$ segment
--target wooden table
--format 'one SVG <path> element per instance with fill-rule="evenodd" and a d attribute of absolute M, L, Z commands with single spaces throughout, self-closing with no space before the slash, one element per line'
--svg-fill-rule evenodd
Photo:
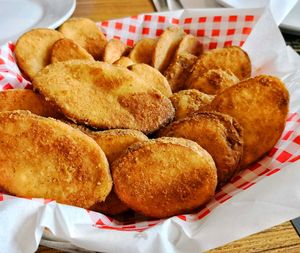
<path fill-rule="evenodd" d="M 300 253 L 300 240 L 290 221 L 285 223 L 237 241 L 228 244 L 222 247 L 209 251 L 209 253 L 238 253 L 243 252 L 247 253 L 254 252 L 279 252 Z M 98 21 L 135 15 L 140 13 L 151 12 L 155 11 L 153 4 L 150 0 L 121 0 L 77 0 L 77 6 L 73 16 L 76 17 L 87 17 L 95 21 Z M 56 253 L 63 252 L 40 246 L 37 252 L 40 253 Z"/>

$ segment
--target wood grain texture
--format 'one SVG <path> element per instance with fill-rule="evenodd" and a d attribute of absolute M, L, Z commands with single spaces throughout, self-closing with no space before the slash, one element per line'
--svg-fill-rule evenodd
<path fill-rule="evenodd" d="M 208 253 L 239 253 L 278 252 L 300 253 L 300 240 L 291 223 L 289 221 L 282 224 L 256 234 L 249 236 L 245 238 L 207 252 Z M 73 16 L 76 17 L 87 17 L 95 21 L 99 21 L 104 20 L 124 17 L 147 12 L 153 12 L 154 10 L 151 0 L 122 0 L 124 1 L 116 0 L 77 0 L 77 6 Z M 36 253 L 61 253 L 64 251 L 60 251 L 40 246 Z"/>

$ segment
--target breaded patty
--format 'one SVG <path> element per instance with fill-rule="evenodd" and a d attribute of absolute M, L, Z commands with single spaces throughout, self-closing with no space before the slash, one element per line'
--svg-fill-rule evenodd
<path fill-rule="evenodd" d="M 179 44 L 179 45 L 176 51 L 176 56 L 180 54 L 187 53 L 197 56 L 199 56 L 202 52 L 203 51 L 203 47 L 199 40 L 194 36 L 190 34 L 186 35 L 185 35 Z"/>
<path fill-rule="evenodd" d="M 103 151 L 95 141 L 80 131 L 71 127 L 66 124 L 51 118 L 46 118 L 32 114 L 28 111 L 0 112 L 0 187 L 11 194 L 21 197 L 50 198 L 55 200 L 60 203 L 78 206 L 78 207 L 89 208 L 99 201 L 104 200 L 112 189 L 112 181 L 107 160 Z"/>
<path fill-rule="evenodd" d="M 112 164 L 112 171 L 115 188 L 115 191 L 121 200 L 134 210 L 150 217 L 163 218 L 190 211 L 206 203 L 213 197 L 217 182 L 217 176 L 214 162 L 210 155 L 196 143 L 182 138 L 162 138 L 141 142 L 133 145 Z"/>
<path fill-rule="evenodd" d="M 152 59 L 152 55 L 157 42 L 157 39 L 155 38 L 143 38 L 135 43 L 135 44 L 129 55 L 129 57 L 133 62 L 138 63 L 142 63 L 149 64 L 150 66 Z"/>
<path fill-rule="evenodd" d="M 218 177 L 218 185 L 221 186 L 230 180 L 230 178 L 238 172 L 239 165 L 243 151 L 243 136 L 241 126 L 231 117 L 224 114 L 213 112 L 196 113 L 191 117 L 186 118 L 172 123 L 168 126 L 159 132 L 159 136 L 180 137 L 188 139 L 196 142 L 210 154 L 214 160 L 216 165 Z"/>
<path fill-rule="evenodd" d="M 119 59 L 124 55 L 128 54 L 128 53 L 130 50 L 131 49 L 120 40 L 114 39 L 110 39 L 112 40 L 109 40 L 105 47 L 104 51 L 103 60 L 104 61 L 108 63 L 113 63 Z"/>

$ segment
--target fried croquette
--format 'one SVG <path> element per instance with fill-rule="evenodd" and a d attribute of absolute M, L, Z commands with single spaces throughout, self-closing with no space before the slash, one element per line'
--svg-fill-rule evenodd
<path fill-rule="evenodd" d="M 127 68 L 137 74 L 140 78 L 144 80 L 147 85 L 152 88 L 154 88 L 158 90 L 164 95 L 169 98 L 172 94 L 172 92 L 170 86 L 166 78 L 156 69 L 146 64 L 135 64 L 130 66 Z"/>
<path fill-rule="evenodd" d="M 60 26 L 58 30 L 66 37 L 74 41 L 84 48 L 87 52 L 93 56 L 95 60 L 100 60 L 102 58 L 107 41 L 104 35 L 98 28 L 95 22 L 87 18 L 70 18 Z"/>
<path fill-rule="evenodd" d="M 10 90 L 0 91 L 0 111 L 27 110 L 35 114 L 46 117 L 51 117 L 59 119 L 64 118 L 64 117 L 55 106 L 48 102 L 40 95 L 36 93 L 31 90 L 25 89 L 14 89 Z"/>
<path fill-rule="evenodd" d="M 186 80 L 187 80 L 191 73 L 190 72 L 193 66 L 197 60 L 198 58 L 195 56 L 191 54 L 185 53 L 175 56 L 174 58 L 164 73 L 164 75 L 168 81 L 170 86 L 172 90 L 172 92 L 177 92 L 181 90 L 185 87 Z"/>
<path fill-rule="evenodd" d="M 134 130 L 128 129 L 113 129 L 115 130 L 110 130 L 98 132 L 90 132 L 88 135 L 94 139 L 103 150 L 108 160 L 109 164 L 116 160 L 129 146 L 135 143 L 141 141 L 145 141 L 149 139 L 142 132 Z M 111 215 L 117 215 L 130 209 L 118 198 L 113 189 L 105 200 L 104 202 L 100 202 L 95 205 L 92 209 L 93 210 L 105 213 Z"/>
<path fill-rule="evenodd" d="M 256 77 L 245 80 L 225 90 L 216 96 L 209 106 L 210 110 L 214 110 L 220 112 L 230 115 L 238 121 L 244 130 L 244 149 L 241 164 L 241 168 L 244 168 L 256 161 L 272 149 L 280 137 L 284 129 L 288 112 L 289 96 L 287 89 L 279 79 L 275 77 L 265 75 L 261 75 Z"/>
<path fill-rule="evenodd" d="M 175 109 L 175 116 L 174 120 L 177 120 L 190 116 L 205 106 L 209 104 L 213 100 L 214 96 L 208 95 L 197 90 L 193 89 L 188 89 L 190 90 L 183 90 L 173 94 L 170 98 L 171 101 Z"/>
<path fill-rule="evenodd" d="M 33 80 L 33 87 L 41 93 L 48 100 L 55 104 L 66 117 L 78 123 L 101 129 L 126 128 L 139 130 L 145 133 L 150 133 L 158 129 L 172 120 L 174 116 L 174 109 L 170 100 L 164 96 L 158 91 L 149 87 L 133 72 L 125 68 L 102 62 L 91 62 L 76 60 L 52 64 L 43 69 Z"/>
<path fill-rule="evenodd" d="M 212 95 L 215 95 L 221 92 L 227 88 L 239 82 L 239 80 L 232 72 L 228 70 L 216 69 L 210 69 L 201 76 L 198 77 L 197 82 L 192 83 L 191 85 L 186 88 L 191 89 L 196 89 L 204 93 Z"/>
<path fill-rule="evenodd" d="M 163 73 L 170 63 L 177 49 L 179 44 L 182 40 L 186 34 L 185 33 L 182 28 L 173 26 L 166 29 L 160 36 L 154 48 L 152 58 L 152 66 L 157 69 L 161 72 Z"/>
<path fill-rule="evenodd" d="M 202 113 L 198 113 L 190 117 L 174 122 L 159 132 L 159 136 L 180 137 L 188 139 L 196 142 L 210 154 L 214 160 L 216 165 L 218 178 L 218 185 L 221 186 L 230 180 L 230 178 L 238 172 L 239 164 L 241 160 L 243 149 L 243 138 L 242 129 L 235 119 L 227 115 L 215 112 L 206 112 Z"/>
<path fill-rule="evenodd" d="M 126 45 L 120 40 L 115 39 L 111 39 L 106 45 L 104 51 L 103 60 L 108 63 L 113 63 L 129 52 L 130 48 Z"/>
<path fill-rule="evenodd" d="M 112 165 L 112 169 L 115 191 L 119 198 L 131 208 L 136 211 L 150 217 L 159 218 L 163 218 L 191 211 L 200 206 L 206 203 L 213 197 L 217 182 L 217 177 L 215 164 L 211 156 L 195 142 L 180 138 L 161 138 L 142 142 L 131 145 Z"/>
<path fill-rule="evenodd" d="M 235 46 L 230 47 L 214 49 L 206 52 L 201 55 L 200 56 L 194 66 L 191 74 L 187 81 L 187 87 L 197 87 L 197 82 L 201 82 L 204 74 L 208 71 L 212 69 L 221 69 L 226 71 L 230 71 L 240 80 L 250 77 L 251 73 L 251 63 L 248 54 L 239 47 Z"/>
<path fill-rule="evenodd" d="M 132 61 L 129 57 L 123 56 L 122 57 L 113 63 L 113 65 L 114 65 L 127 68 L 127 67 L 132 65 L 136 63 Z"/>
<path fill-rule="evenodd" d="M 202 53 L 203 49 L 203 47 L 199 40 L 194 36 L 190 34 L 186 35 L 185 35 L 179 44 L 178 49 L 177 47 L 176 54 L 174 55 L 179 55 L 184 53 L 188 53 L 193 55 L 198 56 Z"/>
<path fill-rule="evenodd" d="M 80 131 L 71 127 L 68 125 L 52 118 L 46 118 L 32 114 L 28 111 L 0 112 L 0 115 L 0 186 L 10 193 L 20 197 L 49 198 L 55 200 L 60 203 L 78 206 L 78 207 L 89 208 L 99 201 L 104 200 L 111 190 L 112 186 L 112 181 L 107 160 L 103 151 L 95 141 Z"/>
<path fill-rule="evenodd" d="M 62 33 L 51 29 L 40 29 L 33 29 L 25 33 L 17 40 L 15 50 L 14 52 L 16 57 L 17 63 L 19 67 L 29 80 L 32 80 L 33 78 L 39 71 L 50 63 L 51 50 L 54 43 L 58 40 L 64 37 Z"/>
<path fill-rule="evenodd" d="M 133 48 L 129 54 L 129 57 L 133 62 L 138 63 L 144 63 L 150 65 L 152 61 L 152 56 L 155 46 L 157 42 L 157 39 L 153 38 L 144 38 L 138 41 L 137 41 Z"/>
<path fill-rule="evenodd" d="M 94 61 L 94 59 L 92 55 L 91 55 L 83 48 L 75 42 L 69 39 L 63 38 L 55 42 L 52 48 L 51 55 L 51 63 L 78 59 L 79 60 L 87 60 Z"/>

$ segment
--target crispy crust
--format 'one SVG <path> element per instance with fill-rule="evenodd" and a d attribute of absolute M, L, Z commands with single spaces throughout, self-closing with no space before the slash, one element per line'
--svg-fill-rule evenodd
<path fill-rule="evenodd" d="M 59 112 L 58 108 L 57 108 L 50 103 L 45 100 L 41 95 L 36 93 L 31 90 L 25 89 L 14 89 L 12 90 L 7 90 L 0 92 L 0 111 L 28 110 L 33 113 L 41 116 L 48 117 L 52 117 L 58 119 L 64 118 L 63 114 Z"/>
<path fill-rule="evenodd" d="M 92 55 L 91 55 L 83 48 L 75 42 L 69 39 L 65 38 L 61 39 L 60 39 L 55 42 L 52 48 L 51 55 L 51 63 L 60 62 L 70 60 L 77 60 L 75 59 L 82 60 L 89 60 L 94 61 L 94 59 Z"/>
<path fill-rule="evenodd" d="M 287 90 L 282 82 L 278 78 L 266 75 L 263 75 L 240 82 L 240 83 L 229 88 L 217 95 L 210 105 L 210 109 L 231 115 L 233 117 L 240 123 L 244 130 L 244 151 L 241 163 L 241 167 L 244 168 L 257 160 L 267 153 L 276 143 L 280 137 L 284 129 L 287 115 L 288 113 L 289 95 Z"/>
<path fill-rule="evenodd" d="M 133 62 L 138 63 L 144 63 L 150 65 L 152 60 L 152 55 L 157 42 L 157 39 L 153 38 L 144 38 L 140 40 L 134 45 L 134 46 L 129 55 L 129 57 Z"/>
<path fill-rule="evenodd" d="M 146 64 L 135 64 L 130 66 L 127 68 L 137 74 L 140 78 L 142 78 L 145 83 L 151 88 L 157 89 L 158 90 L 164 95 L 169 98 L 172 94 L 172 92 L 170 86 L 166 78 L 156 69 Z"/>
<path fill-rule="evenodd" d="M 185 35 L 179 44 L 179 45 L 176 51 L 176 56 L 184 53 L 188 53 L 193 55 L 198 56 L 203 52 L 203 47 L 199 40 L 194 36 L 190 34 L 186 35 Z"/>
<path fill-rule="evenodd" d="M 97 27 L 95 22 L 87 18 L 71 18 L 61 25 L 58 30 L 63 33 L 65 37 L 71 39 L 77 43 L 93 56 L 95 60 L 99 60 L 102 58 L 105 46 L 107 42 L 106 38 L 102 32 Z"/>
<path fill-rule="evenodd" d="M 227 115 L 215 112 L 203 112 L 192 115 L 194 116 L 174 122 L 159 132 L 158 136 L 181 137 L 197 142 L 202 147 L 210 153 L 216 164 L 218 175 L 218 185 L 221 186 L 230 180 L 230 178 L 238 172 L 239 165 L 243 151 L 243 135 L 241 126 L 231 117 Z"/>
<path fill-rule="evenodd" d="M 73 205 L 85 208 L 89 208 L 99 201 L 104 200 L 111 190 L 112 186 L 112 181 L 107 160 L 103 152 L 95 141 L 80 131 L 52 118 L 45 118 L 32 114 L 28 111 L 0 112 L 0 171 L 1 175 L 0 182 L 0 186 L 10 193 L 22 197 L 38 197 L 54 199 L 60 203 Z"/>
<path fill-rule="evenodd" d="M 127 68 L 127 67 L 132 65 L 135 64 L 130 58 L 125 56 L 121 56 L 120 59 L 119 59 L 112 64 L 120 67 L 124 67 Z"/>
<path fill-rule="evenodd" d="M 193 89 L 188 89 L 190 90 L 183 90 L 173 94 L 170 98 L 171 101 L 175 109 L 175 116 L 174 120 L 177 120 L 190 116 L 205 106 L 209 104 L 213 100 L 214 96 L 208 95 L 197 90 Z"/>
<path fill-rule="evenodd" d="M 103 60 L 108 63 L 112 63 L 111 64 L 120 59 L 120 57 L 124 56 L 125 55 L 129 53 L 130 48 L 121 41 L 116 39 L 111 39 L 106 45 L 104 51 L 104 53 Z"/>
<path fill-rule="evenodd" d="M 174 116 L 174 109 L 169 99 L 168 99 L 159 92 L 150 88 L 134 73 L 124 68 L 112 65 L 102 62 L 91 62 L 75 60 L 74 61 L 62 62 L 50 65 L 41 71 L 35 78 L 33 82 L 33 87 L 41 92 L 45 97 L 58 106 L 65 116 L 76 122 L 100 129 L 123 128 L 137 129 L 145 133 L 150 133 L 167 124 Z"/>
<path fill-rule="evenodd" d="M 23 34 L 17 41 L 14 53 L 16 57 L 17 63 L 19 67 L 28 79 L 32 80 L 35 75 L 43 68 L 49 64 L 50 64 L 50 56 L 52 47 L 55 42 L 64 37 L 61 33 L 51 29 L 40 29 L 33 29 Z"/>
<path fill-rule="evenodd" d="M 131 146 L 121 157 L 112 164 L 113 177 L 115 185 L 115 191 L 121 200 L 134 210 L 150 217 L 163 218 L 193 210 L 209 201 L 214 194 L 217 181 L 215 165 L 210 155 L 198 145 L 191 141 L 179 138 L 161 138 L 159 139 L 140 142 Z"/>

